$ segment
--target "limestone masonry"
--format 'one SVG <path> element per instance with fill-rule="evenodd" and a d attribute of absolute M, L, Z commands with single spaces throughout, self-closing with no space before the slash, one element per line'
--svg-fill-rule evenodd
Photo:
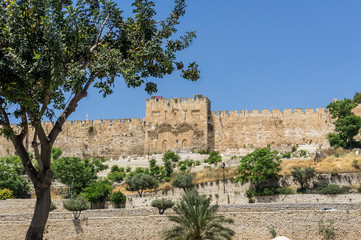
<path fill-rule="evenodd" d="M 122 155 L 138 155 L 159 153 L 169 150 L 181 151 L 216 150 L 224 153 L 235 154 L 244 153 L 251 149 L 270 145 L 275 148 L 286 148 L 296 144 L 317 147 L 327 144 L 326 138 L 328 133 L 333 131 L 333 125 L 330 116 L 325 108 L 309 109 L 286 109 L 282 111 L 278 109 L 269 110 L 235 111 L 212 112 L 210 99 L 201 95 L 196 95 L 192 98 L 174 98 L 170 99 L 159 97 L 154 97 L 146 100 L 146 117 L 141 119 L 126 119 L 83 121 L 69 121 L 64 124 L 62 131 L 55 143 L 55 147 L 60 147 L 66 156 L 118 158 Z M 0 156 L 6 156 L 15 152 L 11 142 L 4 138 L 0 138 Z M 49 132 L 53 126 L 53 122 L 43 122 L 44 130 Z M 26 147 L 30 151 L 32 138 L 31 133 L 26 139 Z M 356 115 L 361 115 L 361 104 L 355 110 Z"/>

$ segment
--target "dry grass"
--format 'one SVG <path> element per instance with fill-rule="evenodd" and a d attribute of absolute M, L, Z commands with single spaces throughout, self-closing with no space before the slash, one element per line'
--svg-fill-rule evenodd
<path fill-rule="evenodd" d="M 281 165 L 282 168 L 281 173 L 283 175 L 290 175 L 291 170 L 295 167 L 307 167 L 309 166 L 314 167 L 317 173 L 354 173 L 359 171 L 353 167 L 352 164 L 354 160 L 358 160 L 361 165 L 361 156 L 357 155 L 353 152 L 349 151 L 342 151 L 338 150 L 329 154 L 332 154 L 328 156 L 320 162 L 315 162 L 311 159 L 307 160 L 302 159 L 284 160 Z"/>

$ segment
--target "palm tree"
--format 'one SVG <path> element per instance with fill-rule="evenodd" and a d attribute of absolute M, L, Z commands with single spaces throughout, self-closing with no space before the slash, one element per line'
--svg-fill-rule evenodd
<path fill-rule="evenodd" d="M 161 233 L 165 239 L 170 240 L 207 240 L 205 239 L 214 240 L 230 240 L 235 233 L 233 230 L 223 226 L 224 222 L 229 224 L 233 223 L 233 219 L 228 219 L 221 215 L 217 215 L 218 205 L 210 206 L 211 199 L 206 197 L 205 195 L 199 195 L 196 189 L 188 192 L 174 208 L 177 215 L 168 216 L 168 219 L 173 222 L 177 223 L 177 225 L 163 230 Z"/>

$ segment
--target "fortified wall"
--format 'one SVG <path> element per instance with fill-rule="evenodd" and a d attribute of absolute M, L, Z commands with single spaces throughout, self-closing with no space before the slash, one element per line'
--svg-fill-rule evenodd
<path fill-rule="evenodd" d="M 284 109 L 241 111 L 211 111 L 211 103 L 209 99 L 201 95 L 196 95 L 192 98 L 171 98 L 153 97 L 146 100 L 146 118 L 137 119 L 80 121 L 69 121 L 64 124 L 62 131 L 55 143 L 55 147 L 60 147 L 66 156 L 118 158 L 122 156 L 160 153 L 169 150 L 180 151 L 217 150 L 224 153 L 238 154 L 243 153 L 255 148 L 264 147 L 269 144 L 275 148 L 283 148 L 298 144 L 318 147 L 327 143 L 326 138 L 328 133 L 333 131 L 334 126 L 326 109 L 322 108 L 312 109 Z M 15 153 L 12 143 L 4 138 L 0 138 L 0 157 Z M 27 149 L 31 152 L 32 132 L 25 140 Z M 53 126 L 53 122 L 44 122 L 43 126 L 48 133 Z M 361 116 L 361 104 L 355 110 L 355 114 Z"/>

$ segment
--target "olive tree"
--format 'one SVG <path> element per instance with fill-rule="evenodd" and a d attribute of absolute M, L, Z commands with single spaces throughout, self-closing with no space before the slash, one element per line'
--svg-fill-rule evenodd
<path fill-rule="evenodd" d="M 134 175 L 127 178 L 125 182 L 126 182 L 127 185 L 126 190 L 129 191 L 137 191 L 139 195 L 139 197 L 142 197 L 144 190 L 149 189 L 154 189 L 158 187 L 159 186 L 159 182 L 153 177 L 147 174 L 142 173 L 138 173 Z"/>
<path fill-rule="evenodd" d="M 51 150 L 57 137 L 61 133 L 64 123 L 75 110 L 81 100 L 85 98 L 91 86 L 97 88 L 104 97 L 111 94 L 116 81 L 122 77 L 128 87 L 145 87 L 145 91 L 150 94 L 157 91 L 157 84 L 153 81 L 179 69 L 183 78 L 194 81 L 200 78 L 196 63 L 189 63 L 188 67 L 176 58 L 176 53 L 190 46 L 195 36 L 195 32 L 187 32 L 174 37 L 180 19 L 185 13 L 185 0 L 175 0 L 174 8 L 168 17 L 162 20 L 156 20 L 155 2 L 146 0 L 133 0 L 133 14 L 126 18 L 116 4 L 111 0 L 67 0 L 63 1 L 41 0 L 14 0 L 0 2 L 0 8 L 0 132 L 12 142 L 26 172 L 34 186 L 37 200 L 33 218 L 25 239 L 42 239 L 50 208 L 50 187 L 53 176 L 51 168 Z M 33 132 L 34 137 L 31 144 L 39 169 L 34 167 L 24 143 L 29 131 Z M 51 119 L 55 124 L 46 131 L 40 122 L 45 119 Z M 19 129 L 11 124 L 12 120 L 18 122 Z"/>

